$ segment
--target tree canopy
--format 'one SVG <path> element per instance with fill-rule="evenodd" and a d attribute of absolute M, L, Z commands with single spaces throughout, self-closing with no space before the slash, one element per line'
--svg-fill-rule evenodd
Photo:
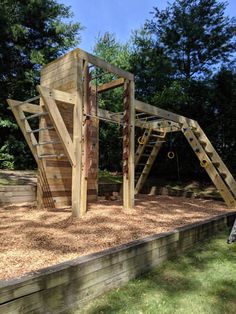
<path fill-rule="evenodd" d="M 0 52 L 0 125 L 1 131 L 0 148 L 0 167 L 14 167 L 21 168 L 33 166 L 33 160 L 21 134 L 19 134 L 17 125 L 6 105 L 6 98 L 25 99 L 34 96 L 35 90 L 35 86 L 39 80 L 39 73 L 41 66 L 53 60 L 71 48 L 77 46 L 80 40 L 79 34 L 82 29 L 80 23 L 74 23 L 70 21 L 72 14 L 70 8 L 53 0 L 2 0 L 0 8 L 0 27 L 1 31 Z"/>

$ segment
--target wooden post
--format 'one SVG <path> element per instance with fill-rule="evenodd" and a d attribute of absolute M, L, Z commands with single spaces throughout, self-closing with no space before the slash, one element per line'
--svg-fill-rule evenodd
<path fill-rule="evenodd" d="M 134 82 L 126 80 L 124 87 L 124 117 L 123 140 L 123 207 L 126 211 L 134 208 L 134 145 L 135 119 L 134 96 Z"/>
<path fill-rule="evenodd" d="M 81 197 L 82 181 L 82 161 L 83 139 L 82 125 L 83 121 L 83 60 L 80 59 L 76 64 L 77 66 L 77 86 L 75 102 L 73 114 L 73 140 L 75 156 L 75 164 L 72 168 L 72 215 L 75 217 L 80 217 L 84 210 L 82 203 Z"/>

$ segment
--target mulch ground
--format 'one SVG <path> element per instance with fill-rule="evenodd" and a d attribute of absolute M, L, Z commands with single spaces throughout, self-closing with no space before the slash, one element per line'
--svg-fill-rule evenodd
<path fill-rule="evenodd" d="M 95 252 L 153 234 L 167 231 L 191 223 L 204 220 L 214 216 L 234 210 L 228 208 L 221 202 L 216 201 L 165 196 L 140 196 L 136 201 L 135 211 L 127 212 L 122 211 L 121 202 L 100 200 L 96 203 L 90 204 L 89 210 L 83 218 L 79 219 L 72 218 L 70 208 L 59 210 L 38 210 L 34 205 L 0 207 L 0 280 L 6 280 L 15 277 L 20 277 L 29 271 L 33 271 L 84 255 Z"/>

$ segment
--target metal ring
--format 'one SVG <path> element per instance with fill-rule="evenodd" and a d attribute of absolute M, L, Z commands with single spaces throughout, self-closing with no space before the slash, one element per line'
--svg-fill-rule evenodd
<path fill-rule="evenodd" d="M 145 144 L 145 138 L 144 140 L 142 136 L 138 138 L 138 143 L 141 145 Z"/>
<path fill-rule="evenodd" d="M 200 163 L 201 167 L 205 168 L 208 167 L 208 162 L 205 160 L 204 160 L 200 161 Z"/>
<path fill-rule="evenodd" d="M 175 153 L 173 151 L 169 151 L 167 155 L 169 159 L 173 159 L 175 157 Z"/>

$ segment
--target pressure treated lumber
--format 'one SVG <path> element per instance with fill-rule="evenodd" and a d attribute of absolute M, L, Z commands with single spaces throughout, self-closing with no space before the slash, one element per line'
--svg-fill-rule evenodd
<path fill-rule="evenodd" d="M 50 94 L 50 92 L 46 88 L 42 86 L 38 86 L 37 88 L 44 102 L 44 104 L 49 114 L 54 127 L 55 128 L 67 155 L 70 161 L 72 166 L 75 165 L 74 147 L 70 136 L 60 113 L 56 103 L 54 99 Z"/>
<path fill-rule="evenodd" d="M 182 130 L 184 135 L 195 153 L 198 158 L 200 162 L 206 161 L 206 165 L 205 169 L 214 184 L 224 200 L 229 207 L 234 207 L 236 206 L 236 202 L 233 196 L 229 190 L 229 189 L 220 175 L 214 166 L 210 158 L 204 149 L 201 145 L 191 129 L 188 124 L 184 124 Z"/>
<path fill-rule="evenodd" d="M 124 78 L 121 78 L 114 80 L 110 82 L 102 84 L 103 85 L 98 86 L 97 91 L 99 93 L 100 93 L 116 88 L 124 85 L 124 80 L 125 82 Z"/>

